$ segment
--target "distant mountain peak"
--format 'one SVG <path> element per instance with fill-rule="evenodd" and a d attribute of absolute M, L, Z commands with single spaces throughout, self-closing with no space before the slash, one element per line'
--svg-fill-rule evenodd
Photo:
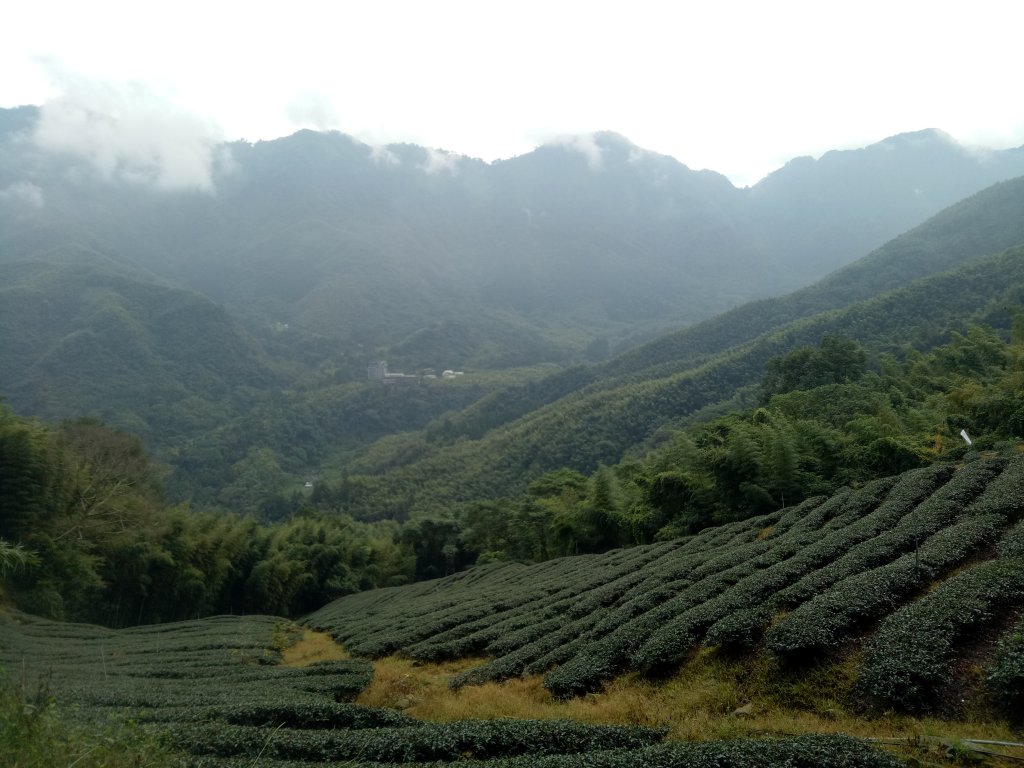
<path fill-rule="evenodd" d="M 560 153 L 564 156 L 578 155 L 582 157 L 591 171 L 600 171 L 627 165 L 637 165 L 644 162 L 653 161 L 661 163 L 667 161 L 680 168 L 689 170 L 687 166 L 672 157 L 642 148 L 623 135 L 613 131 L 603 130 L 599 131 L 563 135 L 547 141 L 526 156 L 549 156 L 553 153 Z"/>
<path fill-rule="evenodd" d="M 940 144 L 962 148 L 959 142 L 947 132 L 936 128 L 928 128 L 917 131 L 907 132 L 894 135 L 877 142 L 876 146 L 891 147 L 909 147 Z"/>
<path fill-rule="evenodd" d="M 611 149 L 615 148 L 631 150 L 632 149 L 641 149 L 622 134 L 608 130 L 601 130 L 591 134 L 595 142 L 601 146 Z"/>

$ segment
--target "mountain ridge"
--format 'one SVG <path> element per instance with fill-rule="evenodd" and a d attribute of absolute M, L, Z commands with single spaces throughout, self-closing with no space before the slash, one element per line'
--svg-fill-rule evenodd
<path fill-rule="evenodd" d="M 704 319 L 746 301 L 791 290 L 871 250 L 951 203 L 1001 178 L 1024 174 L 1024 150 L 1000 150 L 983 161 L 933 130 L 895 136 L 859 150 L 832 151 L 815 160 L 794 160 L 752 187 L 739 189 L 716 171 L 694 170 L 670 156 L 643 149 L 616 133 L 602 132 L 543 145 L 526 154 L 492 163 L 409 144 L 372 147 L 340 132 L 300 131 L 277 140 L 223 145 L 214 168 L 214 193 L 154 191 L 145 185 L 95 179 L 86 161 L 42 151 L 25 138 L 38 109 L 5 110 L 0 123 L 0 189 L 11 193 L 0 201 L 0 260 L 32 258 L 74 240 L 220 301 L 251 325 L 277 321 L 367 346 L 386 348 L 435 321 L 473 316 L 542 335 L 568 358 L 601 337 L 621 347 L 645 336 Z M 358 299 L 371 294 L 381 313 Z M 457 365 L 473 365 L 472 353 Z"/>
<path fill-rule="evenodd" d="M 894 173 L 930 178 L 944 169 L 970 187 L 986 174 L 1015 172 L 1024 152 L 1007 150 L 982 164 L 934 130 L 905 135 L 869 147 L 797 162 L 754 188 L 739 190 L 715 172 L 692 170 L 672 158 L 643 150 L 615 133 L 596 133 L 584 146 L 550 145 L 514 159 L 490 164 L 412 145 L 391 145 L 384 155 L 344 134 L 301 131 L 285 139 L 234 146 L 233 171 L 220 164 L 216 193 L 160 191 L 119 180 L 97 182 L 85 163 L 32 149 L 23 137 L 30 110 L 0 116 L 0 191 L 22 183 L 25 199 L 0 198 L 0 265 L 61 263 L 61 283 L 35 285 L 39 298 L 59 304 L 77 291 L 93 290 L 75 262 L 125 277 L 97 311 L 80 317 L 38 347 L 52 353 L 30 364 L 25 352 L 0 375 L 0 387 L 20 410 L 58 419 L 89 413 L 145 435 L 162 459 L 197 467 L 187 445 L 161 443 L 175 419 L 205 431 L 201 452 L 228 474 L 247 461 L 245 442 L 279 440 L 276 457 L 289 473 L 315 472 L 326 459 L 336 471 L 392 470 L 436 453 L 461 437 L 478 439 L 519 419 L 542 422 L 537 410 L 559 400 L 596 403 L 615 411 L 614 426 L 578 456 L 556 435 L 519 462 L 526 471 L 616 461 L 660 426 L 649 420 L 630 426 L 615 392 L 637 385 L 658 402 L 657 382 L 710 366 L 727 349 L 732 356 L 771 327 L 869 297 L 921 275 L 1020 243 L 1024 181 L 1008 181 L 952 208 L 923 230 L 908 232 L 870 260 L 853 264 L 808 293 L 752 304 L 667 336 L 663 332 L 799 278 L 802 282 L 857 244 L 847 234 L 877 216 L 854 200 L 890 183 Z M 206 344 L 195 398 L 154 344 L 154 319 L 134 297 L 158 290 L 211 317 L 228 349 L 222 359 Z M 517 367 L 506 383 L 494 376 L 473 390 L 421 390 L 403 432 L 366 390 L 366 363 L 382 358 L 404 371 L 463 369 L 481 374 Z M 291 447 L 296 425 L 330 424 L 344 431 L 331 408 L 356 418 L 358 437 Z M 128 369 L 134 390 L 156 381 L 176 407 L 159 416 L 122 386 Z M 108 369 L 95 364 L 110 354 L 98 340 L 111 333 L 137 352 L 134 368 L 112 358 Z M 42 319 L 28 310 L 7 318 L 12 332 L 39 339 Z M 903 193 L 903 216 L 912 217 L 919 204 Z M 240 397 L 224 399 L 222 382 L 236 382 Z M 561 366 L 565 372 L 542 382 L 546 364 Z M 870 181 L 849 190 L 836 180 Z M 571 364 L 608 362 L 581 372 Z M 753 377 L 758 367 L 745 358 L 741 366 Z M 877 205 L 892 206 L 892 196 L 877 195 Z M 714 404 L 706 398 L 688 405 L 698 409 Z"/>

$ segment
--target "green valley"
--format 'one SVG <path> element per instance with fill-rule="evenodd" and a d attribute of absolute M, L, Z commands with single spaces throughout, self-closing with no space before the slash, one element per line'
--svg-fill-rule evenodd
<path fill-rule="evenodd" d="M 302 131 L 278 140 L 210 145 L 209 186 L 181 190 L 95 168 L 95 158 L 48 151 L 37 141 L 40 110 L 0 110 L 0 763 L 24 768 L 408 766 L 649 766 L 855 768 L 1015 763 L 1024 756 L 1024 157 L 1020 148 L 976 153 L 936 130 L 898 135 L 863 148 L 797 159 L 744 190 L 604 131 L 492 163 L 409 144 L 371 146 L 343 133 Z"/>

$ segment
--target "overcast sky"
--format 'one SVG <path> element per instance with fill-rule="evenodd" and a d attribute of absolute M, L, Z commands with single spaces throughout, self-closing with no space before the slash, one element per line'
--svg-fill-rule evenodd
<path fill-rule="evenodd" d="M 490 160 L 514 156 L 559 136 L 603 130 L 618 131 L 640 146 L 673 156 L 692 168 L 711 168 L 749 185 L 795 156 L 866 145 L 896 133 L 936 126 L 965 143 L 999 148 L 1024 144 L 1021 39 L 1024 5 L 1015 0 L 966 2 L 725 0 L 690 2 L 516 0 L 319 2 L 66 1 L 34 0 L 6 5 L 0 35 L 0 106 L 48 102 L 74 118 L 75 135 L 131 144 L 159 126 L 182 141 L 273 138 L 303 127 L 343 130 L 369 143 L 410 141 Z"/>

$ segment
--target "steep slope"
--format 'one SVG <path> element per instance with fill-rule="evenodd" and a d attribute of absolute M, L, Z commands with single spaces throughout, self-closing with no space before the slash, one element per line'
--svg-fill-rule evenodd
<path fill-rule="evenodd" d="M 800 162 L 748 190 L 738 190 L 717 173 L 692 170 L 607 132 L 491 164 L 407 145 L 373 149 L 341 134 L 304 131 L 279 141 L 231 145 L 214 168 L 215 191 L 164 191 L 120 179 L 101 180 L 86 160 L 42 151 L 30 139 L 35 110 L 6 110 L 0 124 L 0 262 L 17 271 L 33 263 L 60 265 L 65 277 L 24 284 L 14 271 L 5 316 L 11 364 L 0 385 L 20 411 L 53 419 L 86 412 L 142 433 L 161 454 L 180 436 L 206 433 L 173 461 L 224 480 L 254 445 L 270 445 L 292 481 L 320 466 L 369 475 L 370 487 L 394 484 L 398 508 L 410 509 L 421 498 L 437 504 L 446 476 L 466 478 L 456 498 L 507 493 L 547 469 L 612 461 L 660 428 L 720 399 L 661 392 L 689 376 L 689 391 L 713 385 L 725 396 L 753 381 L 765 356 L 784 351 L 787 341 L 758 346 L 751 354 L 735 348 L 786 322 L 863 299 L 911 279 L 1020 242 L 1020 185 L 1014 181 L 980 196 L 806 293 L 749 306 L 623 355 L 604 367 L 568 369 L 543 382 L 532 372 L 482 386 L 384 409 L 357 386 L 371 360 L 387 358 L 395 369 L 443 368 L 493 369 L 604 358 L 619 338 L 628 344 L 662 326 L 691 321 L 787 282 L 797 270 L 803 279 L 814 272 L 800 247 L 846 254 L 849 227 L 873 237 L 984 178 L 1015 172 L 1019 152 L 996 153 L 983 163 L 934 132 L 895 138 L 870 148 Z M 166 300 L 103 299 L 103 308 L 69 295 L 71 269 L 79 262 L 135 284 L 153 284 L 196 301 L 188 334 L 145 315 L 141 307 Z M 831 200 L 806 244 L 788 205 L 805 206 L 818 198 Z M 192 290 L 212 298 L 246 326 L 256 343 Z M 895 173 L 919 185 L 881 195 Z M 180 354 L 182 334 L 194 338 L 198 360 Z M 728 351 L 737 360 L 729 374 L 714 357 Z M 381 435 L 387 438 L 355 461 L 352 456 Z M 51 318 L 39 309 L 49 300 L 63 308 Z M 895 215 L 875 216 L 878 200 Z M 75 380 L 92 395 L 74 394 Z"/>
<path fill-rule="evenodd" d="M 996 184 L 947 208 L 923 224 L 897 237 L 875 251 L 813 284 L 785 296 L 748 303 L 703 322 L 660 338 L 617 357 L 602 369 L 612 375 L 630 373 L 665 364 L 679 365 L 747 341 L 768 330 L 816 313 L 841 308 L 927 276 L 953 268 L 974 258 L 997 253 L 1024 242 L 1024 177 Z"/>
<path fill-rule="evenodd" d="M 708 663 L 708 654 L 690 655 L 700 645 L 716 646 L 720 655 L 770 654 L 783 667 L 803 668 L 854 647 L 867 648 L 854 686 L 834 693 L 847 707 L 858 702 L 915 711 L 959 712 L 967 693 L 983 697 L 970 671 L 956 665 L 965 656 L 991 673 L 989 690 L 1007 709 L 1015 705 L 1006 682 L 1020 679 L 1020 643 L 994 655 L 984 633 L 1005 631 L 1010 640 L 1024 608 L 1024 528 L 1020 522 L 1024 497 L 1024 460 L 980 456 L 962 466 L 936 465 L 808 501 L 772 514 L 706 530 L 693 537 L 590 556 L 570 557 L 530 566 L 511 563 L 476 569 L 440 580 L 341 597 L 308 617 L 311 625 L 328 631 L 354 653 L 374 657 L 399 652 L 424 662 L 487 655 L 489 660 L 454 677 L 453 688 L 525 675 L 545 674 L 545 687 L 557 697 L 575 696 L 600 689 L 609 679 L 632 669 L 653 678 L 674 673 L 682 665 Z"/>
<path fill-rule="evenodd" d="M 861 149 L 828 152 L 816 161 L 808 157 L 796 158 L 751 188 L 748 202 L 753 216 L 773 240 L 775 252 L 787 254 L 788 260 L 806 270 L 806 278 L 823 276 L 927 218 L 939 210 L 999 180 L 1024 173 L 1024 150 L 1005 151 L 998 159 L 1010 173 L 1006 175 L 994 174 L 986 152 L 968 150 L 943 132 L 934 129 L 896 135 Z M 880 241 L 877 235 L 887 233 Z"/>
<path fill-rule="evenodd" d="M 411 507 L 431 507 L 457 500 L 492 497 L 524 491 L 529 482 L 544 472 L 565 467 L 591 472 L 600 462 L 613 463 L 660 428 L 674 424 L 706 406 L 728 399 L 739 389 L 759 382 L 766 360 L 799 346 L 817 344 L 824 334 L 836 334 L 857 340 L 872 354 L 905 349 L 914 344 L 929 346 L 973 318 L 1006 324 L 1006 307 L 1024 302 L 1024 247 L 975 261 L 959 269 L 913 282 L 905 287 L 836 311 L 820 313 L 779 327 L 695 364 L 654 368 L 645 376 L 626 377 L 610 385 L 598 382 L 545 405 L 474 440 L 461 440 L 444 445 L 409 438 L 384 444 L 352 463 L 349 468 L 375 476 L 382 492 L 405 497 Z M 417 457 L 413 462 L 401 467 L 401 455 Z"/>
<path fill-rule="evenodd" d="M 220 307 L 198 294 L 154 282 L 80 249 L 68 255 L 69 263 L 39 261 L 0 265 L 0 382 L 0 390 L 15 408 L 52 420 L 91 415 L 163 442 L 209 428 L 246 405 L 256 391 L 275 386 L 281 379 L 259 347 Z"/>
<path fill-rule="evenodd" d="M 448 418 L 458 434 L 478 439 L 484 432 L 510 422 L 588 385 L 610 389 L 628 382 L 643 381 L 695 367 L 730 348 L 747 342 L 784 325 L 818 313 L 842 308 L 983 256 L 997 253 L 1024 242 L 1024 179 L 1016 179 L 995 185 L 944 210 L 930 220 L 814 284 L 784 296 L 747 303 L 715 317 L 658 338 L 619 355 L 598 366 L 574 373 L 571 385 L 566 374 L 533 384 L 527 398 L 514 389 L 497 393 L 475 405 L 470 411 Z"/>

